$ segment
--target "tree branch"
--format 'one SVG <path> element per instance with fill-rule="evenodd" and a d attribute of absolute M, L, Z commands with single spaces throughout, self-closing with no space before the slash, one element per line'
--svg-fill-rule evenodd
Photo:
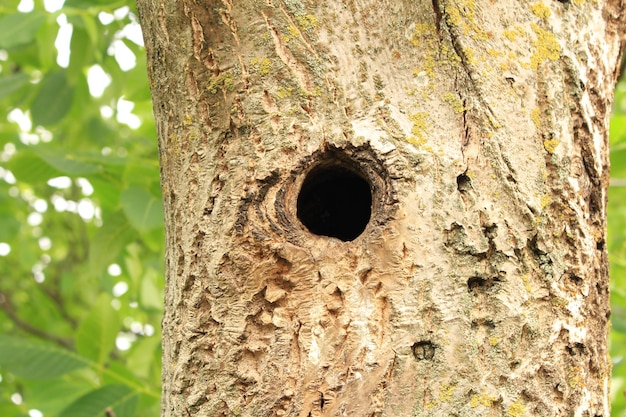
<path fill-rule="evenodd" d="M 0 307 L 14 324 L 19 328 L 28 333 L 35 336 L 58 344 L 65 348 L 72 349 L 72 341 L 46 332 L 36 327 L 35 327 L 21 319 L 16 313 L 14 308 L 9 299 L 9 295 L 6 293 L 0 293 Z"/>

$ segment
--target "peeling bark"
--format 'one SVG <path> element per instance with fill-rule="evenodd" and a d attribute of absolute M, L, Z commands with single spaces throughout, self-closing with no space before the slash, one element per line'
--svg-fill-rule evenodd
<path fill-rule="evenodd" d="M 319 1 L 284 0 L 192 1 L 139 0 L 138 4 L 144 31 L 159 139 L 166 224 L 166 310 L 163 322 L 163 416 L 518 416 L 609 416 L 608 393 L 610 366 L 607 355 L 608 275 L 605 238 L 608 173 L 607 128 L 625 18 L 622 1 L 547 2 L 448 0 L 415 1 L 365 0 Z M 366 184 L 363 198 L 351 193 L 362 180 Z"/>

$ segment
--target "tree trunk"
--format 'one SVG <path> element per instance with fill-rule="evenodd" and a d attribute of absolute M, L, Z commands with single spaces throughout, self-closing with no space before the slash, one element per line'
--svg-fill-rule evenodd
<path fill-rule="evenodd" d="M 163 323 L 163 416 L 590 416 L 609 416 L 608 274 L 605 238 L 608 173 L 607 129 L 624 22 L 623 2 L 616 0 L 575 1 L 375 0 L 180 0 L 140 0 L 160 148 L 166 231 L 166 307 Z"/>

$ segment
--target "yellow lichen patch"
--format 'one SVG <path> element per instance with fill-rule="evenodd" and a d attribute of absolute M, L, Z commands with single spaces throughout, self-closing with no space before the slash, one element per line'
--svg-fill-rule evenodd
<path fill-rule="evenodd" d="M 455 385 L 446 383 L 441 386 L 441 388 L 439 394 L 439 398 L 441 402 L 449 402 L 452 398 L 455 389 Z"/>
<path fill-rule="evenodd" d="M 470 405 L 473 409 L 479 405 L 483 405 L 485 407 L 491 407 L 496 400 L 497 399 L 484 393 L 480 393 L 482 394 L 477 394 L 473 395 L 470 401 Z"/>
<path fill-rule="evenodd" d="M 578 386 L 582 384 L 582 382 L 581 369 L 578 367 L 574 367 L 569 370 L 568 375 L 568 385 L 573 389 L 577 388 Z"/>
<path fill-rule="evenodd" d="M 411 132 L 414 138 L 415 138 L 415 142 L 413 142 L 409 139 L 410 142 L 416 144 L 422 144 L 426 142 L 425 134 L 427 133 L 428 129 L 428 113 L 424 112 L 417 112 L 409 116 L 409 120 L 413 121 L 413 126 Z"/>
<path fill-rule="evenodd" d="M 536 2 L 538 3 L 534 3 L 531 7 L 532 12 L 537 16 L 543 19 L 547 18 L 551 15 L 551 11 L 549 7 L 547 6 L 542 2 Z"/>
<path fill-rule="evenodd" d="M 231 72 L 223 72 L 216 76 L 213 76 L 207 88 L 211 94 L 216 94 L 219 90 L 223 90 L 231 92 L 234 90 L 234 78 Z"/>
<path fill-rule="evenodd" d="M 497 337 L 493 336 L 489 338 L 489 344 L 493 347 L 497 346 L 499 342 L 499 339 Z"/>
<path fill-rule="evenodd" d="M 476 62 L 475 54 L 473 49 L 471 48 L 466 48 L 465 51 L 466 56 L 468 64 L 475 64 Z"/>
<path fill-rule="evenodd" d="M 414 28 L 414 32 L 410 40 L 413 46 L 423 46 L 424 41 L 427 40 L 434 44 L 434 36 L 436 33 L 436 28 L 434 24 L 428 23 L 416 23 Z"/>
<path fill-rule="evenodd" d="M 278 98 L 283 99 L 289 97 L 293 94 L 294 88 L 279 87 L 277 90 L 277 94 L 276 92 Z"/>
<path fill-rule="evenodd" d="M 293 25 L 289 25 L 287 28 L 290 38 L 298 38 L 300 34 L 299 30 Z"/>
<path fill-rule="evenodd" d="M 510 404 L 507 410 L 507 415 L 512 416 L 521 416 L 525 414 L 526 410 L 525 406 L 519 399 L 514 402 Z"/>
<path fill-rule="evenodd" d="M 541 208 L 542 209 L 544 209 L 549 206 L 552 202 L 552 200 L 549 194 L 544 194 L 541 198 L 540 202 Z"/>
<path fill-rule="evenodd" d="M 480 24 L 476 20 L 477 5 L 475 0 L 461 0 L 457 3 L 459 7 L 452 7 L 446 8 L 446 22 L 451 26 L 459 28 L 464 35 L 469 35 L 476 40 L 486 40 L 490 37 L 482 28 Z"/>
<path fill-rule="evenodd" d="M 489 125 L 495 129 L 498 129 L 502 127 L 501 123 L 498 122 L 493 116 L 489 115 L 488 114 L 488 119 Z"/>
<path fill-rule="evenodd" d="M 431 78 L 435 76 L 435 67 L 437 63 L 437 59 L 436 58 L 439 47 L 439 43 L 437 40 L 435 24 L 427 23 L 416 23 L 414 29 L 412 36 L 410 40 L 413 46 L 418 47 L 424 52 L 423 62 L 422 66 L 414 70 L 414 75 L 417 75 L 423 71 Z"/>
<path fill-rule="evenodd" d="M 515 41 L 519 35 L 518 34 L 516 31 L 508 29 L 503 30 L 503 34 L 507 39 L 511 41 Z"/>
<path fill-rule="evenodd" d="M 300 15 L 295 18 L 296 22 L 302 29 L 306 30 L 310 30 L 316 28 L 318 25 L 318 20 L 316 16 L 309 14 L 305 14 L 307 15 Z"/>
<path fill-rule="evenodd" d="M 449 92 L 450 93 L 446 93 L 443 97 L 443 101 L 451 105 L 453 109 L 454 113 L 458 114 L 463 112 L 468 109 L 467 108 L 463 106 L 463 103 L 460 98 L 453 93 Z"/>
<path fill-rule="evenodd" d="M 462 19 L 460 11 L 456 8 L 452 7 L 451 8 L 447 10 L 447 23 L 452 26 L 460 26 Z"/>
<path fill-rule="evenodd" d="M 523 274 L 521 277 L 522 281 L 527 292 L 531 293 L 532 288 L 530 284 L 530 280 L 528 275 L 527 274 Z"/>
<path fill-rule="evenodd" d="M 548 139 L 543 142 L 544 147 L 546 151 L 550 154 L 552 154 L 555 152 L 557 147 L 560 143 L 560 141 L 556 139 Z"/>
<path fill-rule="evenodd" d="M 541 125 L 541 113 L 539 108 L 537 107 L 536 107 L 531 110 L 530 117 L 537 129 L 539 129 Z"/>
<path fill-rule="evenodd" d="M 266 57 L 261 58 L 257 57 L 255 57 L 250 63 L 252 67 L 253 67 L 257 70 L 260 75 L 268 75 L 271 69 L 271 61 Z"/>
<path fill-rule="evenodd" d="M 504 30 L 503 33 L 506 38 L 511 41 L 515 41 L 518 37 L 525 36 L 526 32 L 523 27 L 519 25 L 515 25 L 513 28 Z"/>
<path fill-rule="evenodd" d="M 567 300 L 561 297 L 556 297 L 551 300 L 551 304 L 555 307 L 565 308 L 569 303 Z"/>
<path fill-rule="evenodd" d="M 532 23 L 531 26 L 536 35 L 536 40 L 533 41 L 536 51 L 532 54 L 530 63 L 528 64 L 533 70 L 537 70 L 538 66 L 542 63 L 547 60 L 555 61 L 560 59 L 560 46 L 555 36 L 550 32 L 539 28 L 536 24 Z"/>
<path fill-rule="evenodd" d="M 323 89 L 319 86 L 315 86 L 312 90 L 305 90 L 304 88 L 300 88 L 298 91 L 299 96 L 303 98 L 316 97 L 321 97 L 323 93 Z"/>

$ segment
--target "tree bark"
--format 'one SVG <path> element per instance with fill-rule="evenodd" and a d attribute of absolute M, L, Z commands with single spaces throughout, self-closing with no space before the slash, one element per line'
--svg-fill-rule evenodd
<path fill-rule="evenodd" d="M 608 273 L 605 239 L 608 174 L 607 129 L 625 19 L 622 1 L 338 0 L 179 0 L 139 0 L 159 139 L 166 228 L 166 283 L 163 329 L 163 416 L 565 416 L 609 416 Z"/>

